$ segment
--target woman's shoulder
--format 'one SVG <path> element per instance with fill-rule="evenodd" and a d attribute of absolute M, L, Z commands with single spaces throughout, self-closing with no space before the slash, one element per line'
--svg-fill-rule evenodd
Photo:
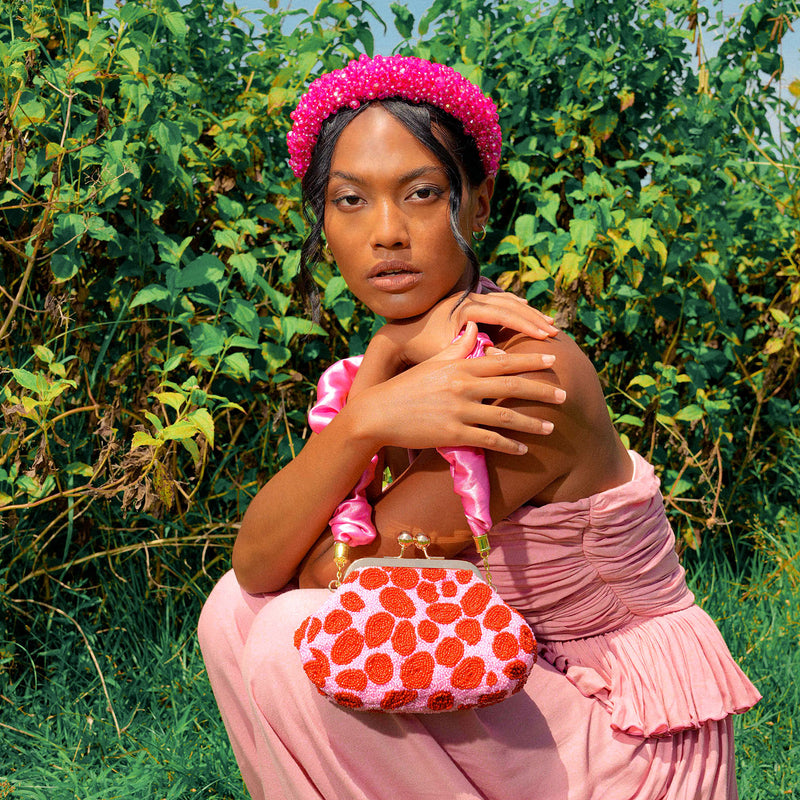
<path fill-rule="evenodd" d="M 557 384 L 566 391 L 570 401 L 570 390 L 578 391 L 585 401 L 588 390 L 595 400 L 601 400 L 605 409 L 601 385 L 596 371 L 591 361 L 580 347 L 568 334 L 563 331 L 552 337 L 542 340 L 534 339 L 522 334 L 502 328 L 497 335 L 495 346 L 509 353 L 536 353 L 553 355 L 556 359 L 550 370 L 537 372 L 537 377 Z"/>
<path fill-rule="evenodd" d="M 532 378 L 552 383 L 566 392 L 566 401 L 558 407 L 539 407 L 538 412 L 552 421 L 555 427 L 553 433 L 535 446 L 541 453 L 540 462 L 560 465 L 559 474 L 534 497 L 536 504 L 582 499 L 629 481 L 632 470 L 631 461 L 612 424 L 600 380 L 591 361 L 575 341 L 564 332 L 545 340 L 536 340 L 511 332 L 506 338 L 502 329 L 496 337 L 496 346 L 510 353 L 538 353 L 554 355 L 556 360 L 550 369 L 531 373 Z"/>

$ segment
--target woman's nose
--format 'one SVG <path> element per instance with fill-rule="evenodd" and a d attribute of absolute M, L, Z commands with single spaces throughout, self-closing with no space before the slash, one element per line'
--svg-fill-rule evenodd
<path fill-rule="evenodd" d="M 408 229 L 402 213 L 392 201 L 386 201 L 374 205 L 374 214 L 370 242 L 373 248 L 396 249 L 406 247 L 409 243 Z"/>

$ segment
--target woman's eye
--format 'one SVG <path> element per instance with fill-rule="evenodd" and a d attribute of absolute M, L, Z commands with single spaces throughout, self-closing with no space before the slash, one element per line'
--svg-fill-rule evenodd
<path fill-rule="evenodd" d="M 344 195 L 333 199 L 333 204 L 337 206 L 353 207 L 357 205 L 361 202 L 361 198 L 356 195 Z"/>
<path fill-rule="evenodd" d="M 437 187 L 421 187 L 413 191 L 411 197 L 414 198 L 424 200 L 440 196 L 443 192 Z"/>

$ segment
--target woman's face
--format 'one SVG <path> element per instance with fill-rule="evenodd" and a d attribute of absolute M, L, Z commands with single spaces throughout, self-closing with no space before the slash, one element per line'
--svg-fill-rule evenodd
<path fill-rule="evenodd" d="M 449 222 L 449 183 L 442 164 L 396 119 L 379 106 L 372 106 L 356 117 L 342 132 L 334 150 L 325 201 L 324 228 L 327 242 L 344 279 L 355 296 L 377 314 L 389 320 L 407 319 L 424 313 L 444 297 L 469 287 L 468 260 L 454 239 Z M 493 179 L 488 179 L 479 188 L 464 188 L 459 226 L 466 241 L 487 222 Z"/>

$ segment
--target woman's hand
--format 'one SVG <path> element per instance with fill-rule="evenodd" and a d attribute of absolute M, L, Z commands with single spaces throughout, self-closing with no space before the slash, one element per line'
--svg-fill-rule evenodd
<path fill-rule="evenodd" d="M 372 382 L 352 393 L 343 412 L 349 419 L 353 435 L 362 441 L 367 441 L 374 452 L 385 446 L 421 449 L 449 446 L 472 446 L 509 454 L 522 454 L 528 451 L 526 446 L 492 428 L 529 434 L 546 434 L 552 432 L 553 424 L 503 406 L 483 402 L 508 398 L 528 402 L 562 404 L 566 397 L 564 391 L 550 383 L 535 380 L 525 374 L 548 369 L 556 361 L 554 356 L 538 353 L 508 354 L 498 350 L 480 358 L 464 359 L 475 345 L 478 331 L 474 322 L 468 322 L 462 337 L 425 361 L 381 382 Z"/>
<path fill-rule="evenodd" d="M 529 306 L 525 300 L 507 292 L 491 292 L 487 293 L 471 293 L 459 304 L 460 295 L 447 297 L 422 316 L 409 320 L 403 320 L 387 324 L 378 333 L 375 338 L 387 340 L 393 346 L 395 358 L 407 365 L 417 364 L 430 358 L 445 349 L 469 321 L 486 326 L 504 327 L 526 335 L 534 339 L 543 340 L 558 334 L 558 329 L 552 324 L 552 318 Z"/>

